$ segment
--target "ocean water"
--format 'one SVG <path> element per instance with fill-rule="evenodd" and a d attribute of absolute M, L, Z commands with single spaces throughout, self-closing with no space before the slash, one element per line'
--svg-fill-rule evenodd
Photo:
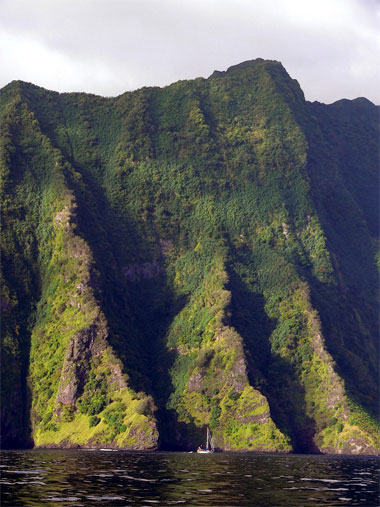
<path fill-rule="evenodd" d="M 163 505 L 206 506 L 331 506 L 379 506 L 379 458 L 373 457 L 290 455 L 264 455 L 221 453 L 210 454 L 184 453 L 132 453 L 120 451 L 62 450 L 1 451 L 1 506 L 114 506 L 144 506 Z"/>

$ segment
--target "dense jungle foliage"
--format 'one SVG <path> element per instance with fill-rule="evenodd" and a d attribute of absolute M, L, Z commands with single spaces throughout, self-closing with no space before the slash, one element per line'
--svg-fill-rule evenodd
<path fill-rule="evenodd" d="M 378 222 L 378 165 L 379 145 L 378 108 L 365 99 L 343 100 L 330 105 L 306 102 L 299 86 L 278 62 L 257 59 L 193 81 L 181 81 L 165 88 L 145 88 L 110 99 L 82 93 L 55 93 L 24 82 L 12 82 L 0 91 L 2 244 L 1 313 L 2 346 L 1 425 L 3 446 L 108 446 L 131 449 L 191 449 L 204 441 L 206 425 L 210 427 L 219 449 L 286 452 L 379 453 L 378 424 Z"/>

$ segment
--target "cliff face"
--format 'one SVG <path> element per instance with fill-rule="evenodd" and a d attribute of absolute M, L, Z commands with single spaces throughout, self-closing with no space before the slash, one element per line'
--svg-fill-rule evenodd
<path fill-rule="evenodd" d="M 364 98 L 327 105 L 306 102 L 298 85 L 277 62 L 255 60 L 213 74 L 210 78 L 178 82 L 166 88 L 146 88 L 110 99 L 84 94 L 60 94 L 17 81 L 1 90 L 2 252 L 2 437 L 4 446 L 110 446 L 131 449 L 192 448 L 204 440 L 206 424 L 212 429 L 216 446 L 227 450 L 369 453 L 380 452 L 376 422 L 378 405 L 377 284 L 376 257 L 378 249 L 378 108 Z"/>

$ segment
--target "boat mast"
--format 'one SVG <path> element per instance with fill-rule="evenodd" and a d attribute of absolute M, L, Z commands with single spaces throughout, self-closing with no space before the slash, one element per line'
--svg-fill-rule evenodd
<path fill-rule="evenodd" d="M 211 431 L 210 432 L 210 436 L 209 434 L 210 440 L 210 447 L 213 452 L 215 450 L 214 447 L 213 439 Z"/>

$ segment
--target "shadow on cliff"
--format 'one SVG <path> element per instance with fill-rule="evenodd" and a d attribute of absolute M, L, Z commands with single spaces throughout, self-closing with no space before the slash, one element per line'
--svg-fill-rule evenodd
<path fill-rule="evenodd" d="M 132 304 L 138 320 L 136 324 L 140 329 L 140 335 L 144 341 L 142 364 L 145 379 L 144 390 L 153 396 L 157 409 L 155 414 L 159 433 L 159 449 L 169 451 L 182 451 L 193 450 L 201 444 L 205 438 L 206 431 L 192 423 L 185 423 L 178 420 L 178 414 L 173 410 L 167 409 L 167 402 L 174 389 L 170 372 L 178 354 L 177 350 L 169 350 L 166 342 L 169 328 L 174 318 L 183 308 L 187 302 L 187 297 L 174 297 L 167 282 L 166 276 L 163 272 L 157 279 L 134 284 L 135 292 Z"/>
<path fill-rule="evenodd" d="M 344 381 L 346 391 L 350 398 L 367 411 L 376 420 L 380 420 L 379 393 L 379 352 L 377 344 L 378 328 L 378 312 L 375 296 L 370 303 L 363 304 L 364 298 L 359 296 L 349 284 L 347 289 L 352 292 L 348 298 L 341 285 L 330 287 L 312 278 L 309 282 L 312 306 L 317 310 L 321 321 L 321 328 L 325 346 L 335 363 L 336 372 Z M 358 302 L 351 303 L 356 297 Z"/>
<path fill-rule="evenodd" d="M 309 273 L 304 273 L 308 277 L 313 307 L 319 312 L 326 347 L 336 363 L 337 371 L 344 381 L 348 395 L 379 420 L 379 314 L 378 310 L 379 276 L 372 245 L 379 233 L 379 200 L 378 141 L 378 111 L 374 105 L 363 99 L 357 99 L 352 101 L 343 101 L 327 106 L 317 103 L 307 103 L 310 121 L 300 118 L 308 143 L 307 172 L 311 182 L 311 198 L 324 233 L 336 283 L 323 283 Z M 362 165 L 362 172 L 356 169 Z"/>
<path fill-rule="evenodd" d="M 165 276 L 158 247 L 154 248 L 138 229 L 136 224 L 125 214 L 120 213 L 110 206 L 104 191 L 88 168 L 80 167 L 81 173 L 86 186 L 85 192 L 69 177 L 69 182 L 74 191 L 78 205 L 77 218 L 77 231 L 89 244 L 95 263 L 95 269 L 90 281 L 97 300 L 106 318 L 109 330 L 109 342 L 123 363 L 125 371 L 129 376 L 129 384 L 136 391 L 151 391 L 149 375 L 152 344 L 163 331 L 163 321 L 170 305 L 170 295 L 167 290 Z"/>
<path fill-rule="evenodd" d="M 142 391 L 152 396 L 157 407 L 156 416 L 158 427 L 160 448 L 168 450 L 182 450 L 194 448 L 204 441 L 204 431 L 191 424 L 179 422 L 175 412 L 167 409 L 166 405 L 173 388 L 170 372 L 177 352 L 168 350 L 166 343 L 166 336 L 174 316 L 180 312 L 187 302 L 186 296 L 178 298 L 174 295 L 165 270 L 165 261 L 161 246 L 161 239 L 155 229 L 153 220 L 147 222 L 149 239 L 143 235 L 138 226 L 123 213 L 119 213 L 109 205 L 104 190 L 95 180 L 85 167 L 80 169 L 87 188 L 85 195 L 76 186 L 75 181 L 69 180 L 70 184 L 74 190 L 78 204 L 77 231 L 90 245 L 98 273 L 93 283 L 96 297 L 106 318 L 109 329 L 109 342 L 123 363 L 124 369 L 129 377 L 129 386 L 137 392 Z"/>
<path fill-rule="evenodd" d="M 34 442 L 32 437 L 31 406 L 31 392 L 27 382 L 30 345 L 22 361 L 22 365 L 19 374 L 13 387 L 13 392 L 8 392 L 7 400 L 2 400 L 0 426 L 1 430 L 0 439 L 0 449 L 28 449 L 33 448 Z M 28 333 L 29 337 L 29 345 L 30 343 L 30 333 Z"/>
<path fill-rule="evenodd" d="M 17 295 L 18 304 L 9 316 L 8 309 L 2 313 L 1 326 L 1 333 L 3 341 L 1 345 L 1 374 L 0 383 L 1 387 L 0 422 L 0 449 L 33 448 L 33 440 L 31 436 L 31 394 L 28 381 L 31 341 L 31 326 L 35 317 L 35 304 L 39 297 L 38 277 L 32 266 L 28 266 L 31 284 L 28 292 L 21 280 L 14 277 L 12 281 L 12 285 Z M 3 257 L 2 262 L 3 275 L 6 280 L 12 279 L 12 266 Z"/>
<path fill-rule="evenodd" d="M 243 339 L 248 367 L 248 377 L 251 385 L 262 393 L 268 400 L 272 419 L 280 430 L 290 437 L 294 452 L 301 453 L 320 453 L 314 443 L 313 438 L 316 431 L 315 422 L 306 415 L 305 389 L 296 378 L 292 365 L 283 358 L 271 352 L 270 336 L 276 325 L 276 321 L 267 317 L 264 305 L 264 298 L 262 294 L 249 289 L 246 284 L 237 273 L 229 269 L 229 289 L 232 293 L 231 306 L 231 323 Z"/>

